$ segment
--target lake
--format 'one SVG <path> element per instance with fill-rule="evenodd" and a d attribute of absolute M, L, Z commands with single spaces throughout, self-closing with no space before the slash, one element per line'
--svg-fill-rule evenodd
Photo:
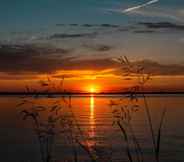
<path fill-rule="evenodd" d="M 85 141 L 81 142 L 87 142 L 91 148 L 96 148 L 97 155 L 103 159 L 103 161 L 110 161 L 110 157 L 113 162 L 128 161 L 127 155 L 125 149 L 125 141 L 122 133 L 117 125 L 118 124 L 113 124 L 115 120 L 113 113 L 114 108 L 119 110 L 120 106 L 113 106 L 116 108 L 110 107 L 110 101 L 117 102 L 121 101 L 121 105 L 129 105 L 129 99 L 125 96 L 114 95 L 112 96 L 94 96 L 96 95 L 83 96 L 77 95 L 79 96 L 72 96 L 70 108 L 67 108 L 67 103 L 62 103 L 67 97 L 64 100 L 62 96 L 32 98 L 31 96 L 24 98 L 17 96 L 0 96 L 0 142 L 1 162 L 37 162 L 41 161 L 40 157 L 38 141 L 32 126 L 32 121 L 29 119 L 23 121 L 21 111 L 31 109 L 31 107 L 28 103 L 20 106 L 16 106 L 24 100 L 29 100 L 34 102 L 38 105 L 43 105 L 49 109 L 57 101 L 61 101 L 62 113 L 70 109 L 73 113 L 78 124 L 85 136 Z M 184 161 L 184 131 L 183 127 L 184 109 L 184 95 L 150 95 L 146 97 L 151 115 L 154 131 L 158 130 L 160 120 L 163 109 L 166 108 L 166 114 L 164 120 L 161 139 L 160 154 L 160 161 L 167 162 L 180 162 Z M 147 117 L 145 112 L 143 98 L 139 97 L 137 104 L 140 106 L 137 111 L 133 114 L 131 124 L 135 134 L 143 150 L 145 161 L 153 162 L 152 149 L 152 144 Z M 59 162 L 72 161 L 73 157 L 71 145 L 67 140 L 64 134 L 56 134 L 53 149 L 53 161 Z M 90 161 L 89 158 L 85 152 L 81 147 L 76 145 L 79 161 Z M 49 111 L 44 114 L 42 120 L 46 120 L 46 116 L 48 116 Z M 132 152 L 134 148 L 130 148 Z"/>

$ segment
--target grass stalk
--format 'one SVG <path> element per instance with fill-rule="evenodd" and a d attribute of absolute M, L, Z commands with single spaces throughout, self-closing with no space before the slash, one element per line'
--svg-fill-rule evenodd
<path fill-rule="evenodd" d="M 136 136 L 132 127 L 131 123 L 129 123 L 129 125 L 130 131 L 132 135 L 133 141 L 135 145 L 137 157 L 137 161 L 139 162 L 143 162 L 144 161 L 143 152 L 138 140 Z"/>
<path fill-rule="evenodd" d="M 129 141 L 127 133 L 125 129 L 119 121 L 117 121 L 117 125 L 118 125 L 123 135 L 124 139 L 126 143 L 126 150 L 129 161 L 129 162 L 133 162 L 133 159 L 131 154 Z"/>
<path fill-rule="evenodd" d="M 160 149 L 161 137 L 161 133 L 164 120 L 166 112 L 166 108 L 165 107 L 162 113 L 160 122 L 157 136 L 157 141 L 156 154 L 156 158 L 158 162 L 160 161 L 160 157 L 159 159 L 160 155 Z"/>

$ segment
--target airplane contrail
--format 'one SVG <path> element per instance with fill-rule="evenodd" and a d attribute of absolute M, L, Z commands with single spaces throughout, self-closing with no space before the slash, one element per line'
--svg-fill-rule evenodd
<path fill-rule="evenodd" d="M 110 12 L 114 13 L 114 12 L 122 14 L 122 13 L 126 14 L 127 12 L 127 14 L 135 11 L 136 14 L 142 15 L 150 17 L 160 17 L 172 19 L 176 21 L 182 22 L 183 24 L 184 20 L 183 18 L 184 16 L 184 12 L 180 11 L 178 11 L 158 9 L 154 11 L 143 10 L 137 11 L 141 8 L 143 8 L 149 5 L 159 2 L 161 0 L 151 0 L 151 1 L 144 3 L 143 4 L 132 7 L 125 9 L 120 8 L 118 9 L 106 9 L 106 11 L 112 13 Z"/>
<path fill-rule="evenodd" d="M 127 13 L 141 8 L 145 7 L 154 3 L 158 2 L 160 0 L 152 0 L 150 1 L 145 3 L 137 6 L 132 7 L 125 9 L 122 11 L 120 12 L 124 13 Z"/>

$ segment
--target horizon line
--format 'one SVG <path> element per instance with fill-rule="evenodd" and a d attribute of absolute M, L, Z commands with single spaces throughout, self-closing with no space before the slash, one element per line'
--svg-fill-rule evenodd
<path fill-rule="evenodd" d="M 117 92 L 93 92 L 95 93 L 87 92 L 20 92 L 22 91 L 18 92 L 19 91 L 15 92 L 2 92 L 4 91 L 0 92 L 0 95 L 118 95 L 135 94 L 184 94 L 184 91 L 145 91 L 133 92 L 129 91 Z"/>

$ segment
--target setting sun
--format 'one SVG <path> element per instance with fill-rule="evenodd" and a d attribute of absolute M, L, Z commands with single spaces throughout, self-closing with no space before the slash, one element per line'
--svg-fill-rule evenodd
<path fill-rule="evenodd" d="M 91 93 L 94 93 L 95 92 L 95 88 L 93 87 L 91 87 L 90 90 Z"/>
<path fill-rule="evenodd" d="M 99 86 L 95 85 L 88 85 L 86 88 L 86 92 L 91 93 L 99 93 Z"/>

